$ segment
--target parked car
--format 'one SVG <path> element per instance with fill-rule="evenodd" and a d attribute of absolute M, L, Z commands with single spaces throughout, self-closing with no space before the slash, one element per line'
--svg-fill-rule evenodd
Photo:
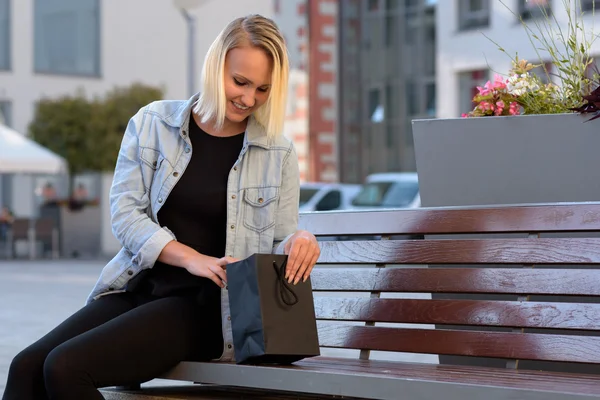
<path fill-rule="evenodd" d="M 315 182 L 310 183 L 302 183 L 300 187 L 300 201 L 299 208 L 300 212 L 342 210 L 351 208 L 351 203 L 353 198 L 361 190 L 361 185 L 357 184 L 331 183 Z"/>
<path fill-rule="evenodd" d="M 361 190 L 352 201 L 352 209 L 360 210 L 371 209 L 394 208 L 413 208 L 420 207 L 420 199 L 417 173 L 405 172 L 401 173 L 378 173 L 372 174 L 367 177 Z"/>

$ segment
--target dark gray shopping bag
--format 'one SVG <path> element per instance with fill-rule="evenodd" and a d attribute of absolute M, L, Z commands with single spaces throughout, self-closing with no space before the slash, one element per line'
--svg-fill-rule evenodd
<path fill-rule="evenodd" d="M 262 364 L 266 363 L 289 364 L 304 358 L 320 355 L 311 282 L 310 278 L 305 282 L 300 282 L 296 285 L 288 284 L 285 278 L 287 255 L 255 254 L 245 259 L 226 266 L 235 357 L 238 364 Z"/>

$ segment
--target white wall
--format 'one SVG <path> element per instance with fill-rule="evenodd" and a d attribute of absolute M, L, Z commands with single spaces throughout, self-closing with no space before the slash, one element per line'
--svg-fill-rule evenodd
<path fill-rule="evenodd" d="M 461 113 L 471 111 L 459 109 L 459 93 L 458 76 L 459 72 L 490 68 L 494 72 L 507 74 L 511 66 L 511 59 L 499 50 L 484 34 L 500 45 L 513 57 L 518 51 L 519 57 L 536 62 L 540 61 L 521 24 L 510 10 L 518 10 L 518 0 L 491 0 L 490 24 L 487 28 L 464 31 L 458 31 L 458 1 L 445 1 L 437 1 L 437 76 L 437 118 L 449 118 L 458 117 Z M 568 20 L 566 12 L 563 8 L 561 0 L 554 0 L 553 11 L 563 30 Z M 594 33 L 599 34 L 600 10 L 595 16 L 587 15 L 582 18 L 588 32 L 595 22 L 596 27 Z M 592 55 L 600 55 L 600 42 L 596 41 L 592 49 Z M 544 61 L 549 61 L 551 57 L 547 56 Z M 531 25 L 534 30 L 536 25 Z"/>

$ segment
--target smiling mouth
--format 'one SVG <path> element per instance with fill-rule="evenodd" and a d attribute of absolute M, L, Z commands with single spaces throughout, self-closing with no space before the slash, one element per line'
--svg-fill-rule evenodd
<path fill-rule="evenodd" d="M 232 101 L 233 105 L 239 110 L 244 111 L 246 111 L 250 109 L 250 107 L 246 107 L 238 103 Z"/>

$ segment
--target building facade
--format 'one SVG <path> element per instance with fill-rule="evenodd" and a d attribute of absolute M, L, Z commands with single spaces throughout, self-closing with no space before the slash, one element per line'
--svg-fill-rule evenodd
<path fill-rule="evenodd" d="M 341 181 L 361 183 L 369 173 L 397 171 L 414 171 L 416 167 L 411 129 L 411 119 L 436 117 L 436 2 L 431 0 L 340 0 L 338 23 L 339 41 L 338 96 L 339 100 L 338 113 L 339 174 Z"/>

